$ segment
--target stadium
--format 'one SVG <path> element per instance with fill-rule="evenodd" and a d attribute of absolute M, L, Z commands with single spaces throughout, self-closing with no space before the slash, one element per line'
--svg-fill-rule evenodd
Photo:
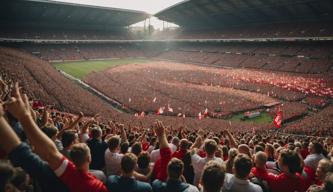
<path fill-rule="evenodd" d="M 184 0 L 152 14 L 137 10 L 45 0 L 5 0 L 0 5 L 0 69 L 1 83 L 0 156 L 0 191 L 168 191 L 273 191 L 333 191 L 333 139 L 333 2 L 328 0 L 263 1 L 257 0 Z M 155 30 L 149 22 L 153 17 L 163 21 L 163 30 Z M 144 21 L 142 31 L 133 31 L 131 25 Z M 179 26 L 171 29 L 165 27 L 164 22 Z"/>

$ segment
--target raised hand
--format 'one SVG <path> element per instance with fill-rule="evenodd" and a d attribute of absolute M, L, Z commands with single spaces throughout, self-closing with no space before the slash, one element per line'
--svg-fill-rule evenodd
<path fill-rule="evenodd" d="M 157 136 L 161 136 L 165 134 L 165 128 L 162 122 L 160 121 L 156 121 L 154 124 L 154 129 Z"/>
<path fill-rule="evenodd" d="M 18 83 L 15 83 L 14 90 L 13 88 L 11 100 L 5 103 L 6 110 L 7 109 L 16 119 L 20 120 L 24 117 L 29 116 L 31 116 L 31 112 L 29 102 L 29 100 L 26 94 L 23 94 L 23 96 L 20 92 Z"/>

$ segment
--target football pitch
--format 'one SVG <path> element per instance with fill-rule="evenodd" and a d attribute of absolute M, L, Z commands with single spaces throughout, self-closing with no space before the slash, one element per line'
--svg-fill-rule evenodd
<path fill-rule="evenodd" d="M 136 63 L 145 63 L 150 61 L 146 59 L 130 58 L 126 58 L 128 59 L 121 59 L 103 60 L 99 60 L 79 61 L 72 61 L 59 63 L 55 63 L 53 64 L 56 68 L 57 69 L 61 70 L 79 79 L 83 79 L 86 75 L 94 71 L 96 72 L 105 70 L 109 68 L 115 67 L 121 65 L 131 64 Z"/>

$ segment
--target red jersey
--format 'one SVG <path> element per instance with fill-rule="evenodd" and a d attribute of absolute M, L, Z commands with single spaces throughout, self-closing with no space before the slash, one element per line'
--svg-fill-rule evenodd
<path fill-rule="evenodd" d="M 71 192 L 83 192 L 81 191 L 90 192 L 108 192 L 108 190 L 101 180 L 99 180 L 93 175 L 88 172 L 84 172 L 77 169 L 75 165 L 70 161 L 68 159 L 64 158 L 62 163 L 59 168 L 55 170 L 56 175 L 57 175 L 64 184 L 68 187 Z"/>

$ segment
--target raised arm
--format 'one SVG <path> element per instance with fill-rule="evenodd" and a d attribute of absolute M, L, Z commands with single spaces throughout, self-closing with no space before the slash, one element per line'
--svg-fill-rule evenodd
<path fill-rule="evenodd" d="M 49 166 L 53 169 L 55 169 L 59 167 L 62 161 L 63 156 L 57 149 L 55 145 L 52 140 L 47 137 L 39 128 L 34 121 L 31 115 L 30 108 L 27 96 L 20 93 L 18 83 L 16 83 L 14 89 L 15 89 L 12 96 L 11 101 L 7 102 L 6 106 L 8 110 L 14 117 L 20 121 L 22 125 L 29 140 L 34 147 L 36 153 L 44 160 L 48 162 Z"/>
<path fill-rule="evenodd" d="M 165 131 L 165 128 L 162 122 L 161 121 L 157 121 L 155 124 L 155 132 L 157 136 L 159 143 L 159 148 L 161 149 L 165 148 L 169 148 L 169 147 Z"/>
<path fill-rule="evenodd" d="M 235 139 L 231 133 L 227 130 L 224 130 L 225 135 L 229 138 L 230 143 L 230 147 L 232 147 L 237 148 L 237 144 Z"/>
<path fill-rule="evenodd" d="M 2 104 L 0 104 L 0 146 L 7 154 L 9 153 L 19 145 L 20 145 L 21 142 L 13 130 L 5 119 L 3 115 L 4 115 L 4 113 Z"/>

